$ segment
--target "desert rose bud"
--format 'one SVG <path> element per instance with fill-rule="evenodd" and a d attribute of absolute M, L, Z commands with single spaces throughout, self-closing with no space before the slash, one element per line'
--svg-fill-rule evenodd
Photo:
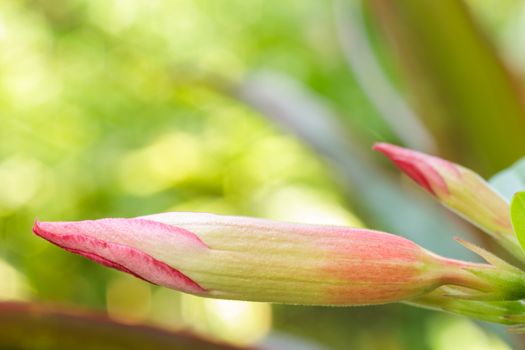
<path fill-rule="evenodd" d="M 509 204 L 476 173 L 457 164 L 432 156 L 386 143 L 377 143 L 373 149 L 380 151 L 393 161 L 396 165 L 417 183 L 433 195 L 444 205 L 479 227 L 492 236 L 501 244 L 514 255 L 523 261 L 525 257 L 517 239 L 513 232 L 509 211 Z"/>
<path fill-rule="evenodd" d="M 507 273 L 513 278 L 501 280 L 501 271 L 494 265 L 471 263 L 440 257 L 399 236 L 370 230 L 331 226 L 297 224 L 250 218 L 221 216 L 201 213 L 165 213 L 130 219 L 107 219 L 73 222 L 36 222 L 34 228 L 36 234 L 67 250 L 81 255 L 107 266 L 121 270 L 153 283 L 193 294 L 218 298 L 300 304 L 335 305 L 354 305 L 387 303 L 414 298 L 443 285 L 454 285 L 466 287 L 476 293 L 502 299 L 516 295 L 515 290 L 525 291 L 521 275 L 515 278 L 513 270 Z"/>

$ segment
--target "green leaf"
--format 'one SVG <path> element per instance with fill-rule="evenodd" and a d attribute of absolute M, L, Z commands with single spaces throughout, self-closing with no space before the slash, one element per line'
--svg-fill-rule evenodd
<path fill-rule="evenodd" d="M 441 149 L 460 149 L 470 158 L 461 162 L 483 174 L 491 173 L 506 166 L 525 153 L 525 139 L 522 134 L 525 129 L 525 110 L 521 95 L 508 70 L 469 12 L 463 1 L 446 0 L 440 1 L 403 0 L 397 1 L 368 0 L 373 17 L 379 24 L 404 69 L 407 85 L 414 99 L 416 109 L 437 138 Z"/>
<path fill-rule="evenodd" d="M 500 172 L 491 178 L 489 182 L 491 186 L 499 192 L 504 197 L 510 202 L 512 199 L 515 193 L 520 191 L 525 190 L 525 158 L 523 158 L 517 162 L 510 167 Z"/>
<path fill-rule="evenodd" d="M 515 233 L 523 249 L 525 249 L 525 192 L 520 192 L 515 194 L 512 200 L 511 205 L 511 218 L 514 230 Z"/>

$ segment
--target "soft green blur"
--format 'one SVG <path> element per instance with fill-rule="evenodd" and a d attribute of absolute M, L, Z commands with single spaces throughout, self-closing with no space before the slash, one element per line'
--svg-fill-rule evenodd
<path fill-rule="evenodd" d="M 279 74 L 309 90 L 333 111 L 339 125 L 353 135 L 352 146 L 370 162 L 369 143 L 382 140 L 410 144 L 412 139 L 398 130 L 416 127 L 417 119 L 388 119 L 376 105 L 383 95 L 368 92 L 343 53 L 341 40 L 346 40 L 334 21 L 334 4 L 330 1 L 303 0 L 275 1 L 251 0 L 70 0 L 0 1 L 0 299 L 51 302 L 107 311 L 111 317 L 126 322 L 151 322 L 172 329 L 185 328 L 236 344 L 271 343 L 286 349 L 292 341 L 298 349 L 433 349 L 510 349 L 494 331 L 468 320 L 398 305 L 369 308 L 311 308 L 201 299 L 160 288 L 62 251 L 31 234 L 33 220 L 71 220 L 135 216 L 175 210 L 254 216 L 303 222 L 375 227 L 376 219 L 362 217 L 357 185 L 342 177 L 337 168 L 298 137 L 284 131 L 232 91 L 242 90 L 244 82 L 259 71 Z M 516 46 L 519 30 L 525 27 L 525 5 L 470 0 L 467 4 L 520 77 L 525 73 L 523 40 Z M 364 12 L 371 46 L 393 87 L 401 84 L 402 76 L 370 10 Z M 443 151 L 430 145 L 447 143 L 440 132 L 421 142 L 435 152 Z M 461 148 L 447 147 L 445 152 L 468 158 Z"/>

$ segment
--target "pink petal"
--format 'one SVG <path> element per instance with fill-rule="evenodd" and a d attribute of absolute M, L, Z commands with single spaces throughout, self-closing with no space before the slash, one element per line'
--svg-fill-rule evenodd
<path fill-rule="evenodd" d="M 153 232 L 164 235 L 174 235 L 197 244 L 204 245 L 201 240 L 190 232 L 171 226 L 143 219 L 106 219 L 94 221 L 66 222 L 35 222 L 32 232 L 64 249 L 83 256 L 103 265 L 123 271 L 150 282 L 156 284 L 190 293 L 201 294 L 205 292 L 204 288 L 178 270 L 166 264 L 139 250 L 126 245 L 96 238 L 90 235 L 94 233 L 117 231 L 130 231 Z"/>
<path fill-rule="evenodd" d="M 415 151 L 385 143 L 378 143 L 373 146 L 373 149 L 379 151 L 384 154 L 389 158 L 402 170 L 417 183 L 433 195 L 437 195 L 436 190 L 448 193 L 448 188 L 445 180 L 435 167 L 437 164 L 459 175 L 453 164 L 438 158 L 434 157 Z"/>

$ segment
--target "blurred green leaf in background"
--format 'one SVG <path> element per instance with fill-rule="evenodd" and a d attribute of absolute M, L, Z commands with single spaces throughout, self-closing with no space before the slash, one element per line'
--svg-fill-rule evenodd
<path fill-rule="evenodd" d="M 441 154 L 490 176 L 525 155 L 525 116 L 523 101 L 525 4 L 518 1 L 348 1 L 132 0 L 5 0 L 0 3 L 0 299 L 81 306 L 107 313 L 111 319 L 130 324 L 149 323 L 174 331 L 182 329 L 241 346 L 257 344 L 266 348 L 305 349 L 509 349 L 520 342 L 497 329 L 464 319 L 398 305 L 354 309 L 287 306 L 201 299 L 157 287 L 66 254 L 31 235 L 34 217 L 45 220 L 76 220 L 106 217 L 129 217 L 171 210 L 204 211 L 314 223 L 326 223 L 377 228 L 407 236 L 429 249 L 453 257 L 472 257 L 452 242 L 453 235 L 478 237 L 475 230 L 454 220 L 406 181 L 382 168 L 384 163 L 368 149 L 374 141 L 390 141 Z"/>

